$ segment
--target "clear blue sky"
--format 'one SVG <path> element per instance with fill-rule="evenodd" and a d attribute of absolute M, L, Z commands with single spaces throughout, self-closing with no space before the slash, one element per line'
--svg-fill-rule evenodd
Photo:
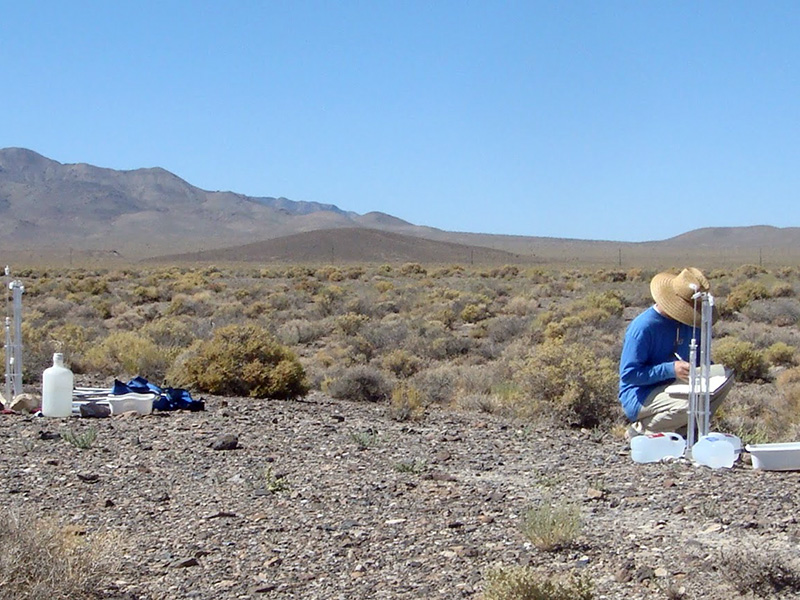
<path fill-rule="evenodd" d="M 63 163 L 83 162 L 118 169 L 160 166 L 204 189 L 331 203 L 356 212 L 382 211 L 412 222 L 448 230 L 624 241 L 659 240 L 700 227 L 753 225 L 800 226 L 800 1 L 494 1 L 490 0 L 250 1 L 38 1 L 0 0 L 0 147 L 23 146 Z"/>

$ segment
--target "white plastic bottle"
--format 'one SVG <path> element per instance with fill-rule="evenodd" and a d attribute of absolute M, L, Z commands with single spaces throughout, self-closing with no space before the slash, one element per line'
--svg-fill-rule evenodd
<path fill-rule="evenodd" d="M 652 434 L 635 436 L 630 440 L 631 457 L 634 462 L 641 463 L 657 462 L 668 457 L 677 458 L 684 455 L 686 444 L 685 440 L 679 433 L 658 433 Z"/>
<path fill-rule="evenodd" d="M 63 354 L 56 352 L 53 356 L 53 366 L 46 369 L 43 373 L 42 400 L 42 414 L 47 417 L 70 417 L 72 413 L 73 383 L 73 373 L 63 365 Z"/>
<path fill-rule="evenodd" d="M 699 464 L 707 466 L 713 469 L 723 468 L 731 468 L 735 461 L 737 454 L 734 443 L 724 438 L 714 434 L 710 434 L 702 437 L 696 442 L 692 448 L 692 460 Z"/>

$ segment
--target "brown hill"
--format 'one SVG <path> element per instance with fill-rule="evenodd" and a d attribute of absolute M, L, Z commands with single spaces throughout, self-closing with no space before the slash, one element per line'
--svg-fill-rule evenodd
<path fill-rule="evenodd" d="M 667 240 L 639 243 L 451 232 L 412 224 L 384 213 L 372 212 L 360 216 L 332 205 L 268 197 L 250 197 L 232 192 L 201 190 L 160 167 L 122 171 L 81 164 L 62 164 L 20 147 L 0 149 L 0 252 L 5 262 L 78 261 L 115 258 L 128 260 L 224 249 L 223 256 L 259 254 L 289 260 L 368 260 L 403 260 L 438 262 L 499 260 L 505 262 L 517 255 L 518 261 L 573 263 L 625 266 L 759 262 L 794 264 L 800 259 L 800 228 L 779 228 L 767 226 L 699 229 Z M 260 246 L 262 242 L 305 232 L 355 228 L 386 231 L 443 243 L 438 245 L 364 233 L 362 241 L 355 241 L 351 230 L 332 240 L 330 232 Z M 489 251 L 511 253 L 504 258 Z M 233 248 L 254 244 L 252 249 Z"/>
<path fill-rule="evenodd" d="M 340 228 L 306 232 L 231 248 L 157 257 L 153 261 L 164 262 L 202 261 L 207 262 L 273 262 L 342 263 L 353 262 L 392 263 L 405 262 L 473 264 L 498 264 L 528 262 L 528 258 L 503 251 L 482 247 L 437 241 L 373 229 L 361 228 Z"/>

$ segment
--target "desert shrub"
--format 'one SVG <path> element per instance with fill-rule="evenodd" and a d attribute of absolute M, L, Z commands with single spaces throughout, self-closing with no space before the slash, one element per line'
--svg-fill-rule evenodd
<path fill-rule="evenodd" d="M 214 312 L 214 307 L 212 303 L 212 297 L 210 293 L 206 291 L 202 291 L 191 295 L 180 293 L 173 295 L 166 312 L 170 315 L 186 315 L 200 317 L 210 317 Z"/>
<path fill-rule="evenodd" d="M 369 317 L 362 314 L 358 314 L 351 312 L 349 312 L 336 318 L 335 327 L 337 331 L 346 336 L 352 336 L 357 334 L 361 329 L 363 325 L 369 321 Z"/>
<path fill-rule="evenodd" d="M 791 297 L 795 295 L 794 288 L 790 283 L 784 282 L 779 282 L 774 285 L 770 291 L 770 296 L 774 298 L 780 298 Z"/>
<path fill-rule="evenodd" d="M 723 307 L 725 313 L 740 311 L 749 303 L 754 300 L 768 298 L 769 292 L 764 284 L 757 281 L 749 280 L 745 280 L 732 288 L 725 300 Z"/>
<path fill-rule="evenodd" d="M 397 377 L 402 378 L 406 378 L 410 377 L 420 370 L 421 360 L 413 354 L 403 349 L 394 349 L 384 356 L 382 360 L 382 364 L 383 368 L 391 372 Z"/>
<path fill-rule="evenodd" d="M 796 597 L 800 590 L 800 571 L 778 557 L 759 549 L 748 550 L 740 548 L 723 554 L 720 567 L 739 594 L 754 595 L 761 598 L 788 597 Z"/>
<path fill-rule="evenodd" d="M 528 398 L 528 407 L 532 413 L 541 416 L 548 416 L 575 426 L 592 427 L 609 423 L 617 414 L 616 404 L 618 377 L 616 366 L 612 360 L 605 357 L 600 358 L 582 343 L 567 343 L 560 340 L 548 340 L 534 348 L 532 355 L 515 369 L 514 380 Z"/>
<path fill-rule="evenodd" d="M 538 306 L 538 300 L 533 299 L 522 296 L 514 296 L 507 302 L 505 309 L 506 313 L 523 317 L 533 313 Z"/>
<path fill-rule="evenodd" d="M 460 316 L 461 320 L 467 323 L 476 323 L 490 317 L 491 315 L 487 305 L 470 303 L 465 306 L 461 311 Z"/>
<path fill-rule="evenodd" d="M 738 381 L 751 382 L 766 378 L 767 373 L 767 365 L 763 353 L 756 348 L 753 344 L 733 337 L 726 337 L 712 343 L 712 357 L 714 362 L 722 364 L 734 370 Z"/>
<path fill-rule="evenodd" d="M 316 340 L 326 335 L 327 329 L 324 323 L 320 321 L 314 321 L 306 319 L 293 319 L 284 323 L 278 327 L 277 336 L 283 343 L 291 345 L 300 344 L 307 344 Z"/>
<path fill-rule="evenodd" d="M 559 579 L 540 574 L 533 567 L 496 567 L 488 573 L 483 595 L 484 600 L 591 600 L 593 596 L 593 587 L 589 578 Z"/>
<path fill-rule="evenodd" d="M 17 600 L 37 600 L 44 597 L 53 600 L 86 600 L 104 597 L 100 587 L 101 579 L 112 566 L 113 546 L 111 538 L 98 536 L 83 536 L 75 529 L 61 526 L 55 522 L 36 515 L 24 518 L 14 511 L 6 510 L 0 526 L 0 596 Z"/>
<path fill-rule="evenodd" d="M 34 372 L 38 378 L 42 370 L 52 365 L 52 357 L 55 352 L 63 353 L 65 362 L 70 365 L 75 373 L 81 373 L 82 369 L 78 360 L 86 350 L 89 340 L 95 334 L 79 324 L 69 323 L 58 325 L 53 322 L 48 322 L 39 328 L 30 322 L 23 322 L 21 328 L 23 340 L 23 364 L 25 381 Z"/>
<path fill-rule="evenodd" d="M 528 324 L 528 320 L 522 316 L 510 315 L 502 315 L 492 318 L 487 321 L 487 335 L 492 342 L 499 343 L 504 343 L 515 338 L 521 334 L 526 330 Z"/>
<path fill-rule="evenodd" d="M 86 352 L 82 361 L 82 367 L 85 372 L 95 372 L 105 375 L 115 375 L 118 379 L 137 375 L 156 381 L 162 380 L 167 370 L 177 354 L 177 350 L 169 350 L 161 348 L 145 335 L 137 332 L 122 331 L 112 333 L 101 341 L 92 345 Z"/>
<path fill-rule="evenodd" d="M 339 268 L 329 265 L 330 266 L 325 266 L 318 269 L 315 274 L 316 278 L 322 281 L 343 281 L 345 278 L 345 274 Z"/>
<path fill-rule="evenodd" d="M 416 374 L 411 381 L 414 386 L 421 391 L 429 403 L 447 404 L 451 402 L 456 395 L 456 384 L 459 374 L 457 367 L 447 366 L 440 366 L 431 369 L 427 369 Z"/>
<path fill-rule="evenodd" d="M 531 508 L 525 513 L 522 529 L 524 536 L 540 551 L 553 551 L 567 547 L 573 543 L 581 531 L 581 523 L 580 510 L 577 505 L 564 503 L 555 503 L 547 499 L 539 505 Z"/>
<path fill-rule="evenodd" d="M 425 409 L 422 393 L 411 385 L 402 385 L 395 388 L 392 393 L 389 409 L 389 414 L 392 419 L 398 421 L 403 422 L 411 420 L 416 421 L 422 419 L 424 415 Z"/>
<path fill-rule="evenodd" d="M 742 313 L 749 318 L 756 322 L 769 324 L 777 326 L 789 326 L 796 325 L 800 319 L 800 301 L 794 298 L 777 298 L 775 299 L 754 300 L 742 309 Z"/>
<path fill-rule="evenodd" d="M 746 264 L 741 266 L 734 270 L 734 275 L 740 278 L 750 279 L 767 272 L 762 266 L 750 264 Z"/>
<path fill-rule="evenodd" d="M 623 270 L 602 270 L 602 269 L 593 274 L 593 280 L 597 282 L 606 282 L 615 283 L 624 282 L 628 276 Z"/>
<path fill-rule="evenodd" d="M 160 347 L 169 348 L 181 348 L 188 347 L 195 339 L 196 332 L 188 321 L 177 318 L 161 318 L 146 324 L 142 329 L 142 333 L 146 335 L 155 343 Z"/>
<path fill-rule="evenodd" d="M 319 311 L 322 316 L 327 316 L 337 313 L 343 303 L 344 291 L 342 287 L 336 285 L 332 285 L 320 289 L 318 293 L 314 296 L 314 302 Z"/>
<path fill-rule="evenodd" d="M 384 401 L 390 396 L 391 386 L 382 373 L 377 369 L 364 365 L 360 365 L 346 369 L 326 382 L 325 389 L 333 398 L 356 401 L 377 402 Z"/>
<path fill-rule="evenodd" d="M 407 276 L 419 275 L 423 276 L 427 274 L 427 270 L 418 263 L 404 263 L 400 268 L 400 274 Z"/>
<path fill-rule="evenodd" d="M 381 294 L 384 294 L 394 289 L 395 285 L 390 281 L 381 280 L 376 282 L 374 286 L 376 291 Z"/>
<path fill-rule="evenodd" d="M 161 296 L 162 294 L 158 287 L 154 286 L 136 286 L 132 292 L 132 302 L 135 304 L 144 304 L 161 301 L 160 300 L 169 299 Z"/>
<path fill-rule="evenodd" d="M 227 396 L 248 396 L 258 398 L 293 399 L 305 395 L 308 389 L 303 368 L 294 353 L 274 340 L 267 332 L 253 325 L 228 325 L 215 330 L 211 340 L 197 340 L 181 359 L 176 361 L 169 373 L 171 380 L 184 387 L 191 387 L 200 391 Z"/>
<path fill-rule="evenodd" d="M 764 350 L 764 358 L 769 364 L 779 366 L 795 365 L 795 358 L 796 348 L 783 342 L 776 342 Z"/>

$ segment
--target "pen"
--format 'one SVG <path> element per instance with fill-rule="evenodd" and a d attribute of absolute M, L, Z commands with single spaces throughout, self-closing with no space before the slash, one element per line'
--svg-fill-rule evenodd
<path fill-rule="evenodd" d="M 683 360 L 680 355 L 676 352 L 675 351 L 674 355 L 678 360 L 683 361 Z"/>

